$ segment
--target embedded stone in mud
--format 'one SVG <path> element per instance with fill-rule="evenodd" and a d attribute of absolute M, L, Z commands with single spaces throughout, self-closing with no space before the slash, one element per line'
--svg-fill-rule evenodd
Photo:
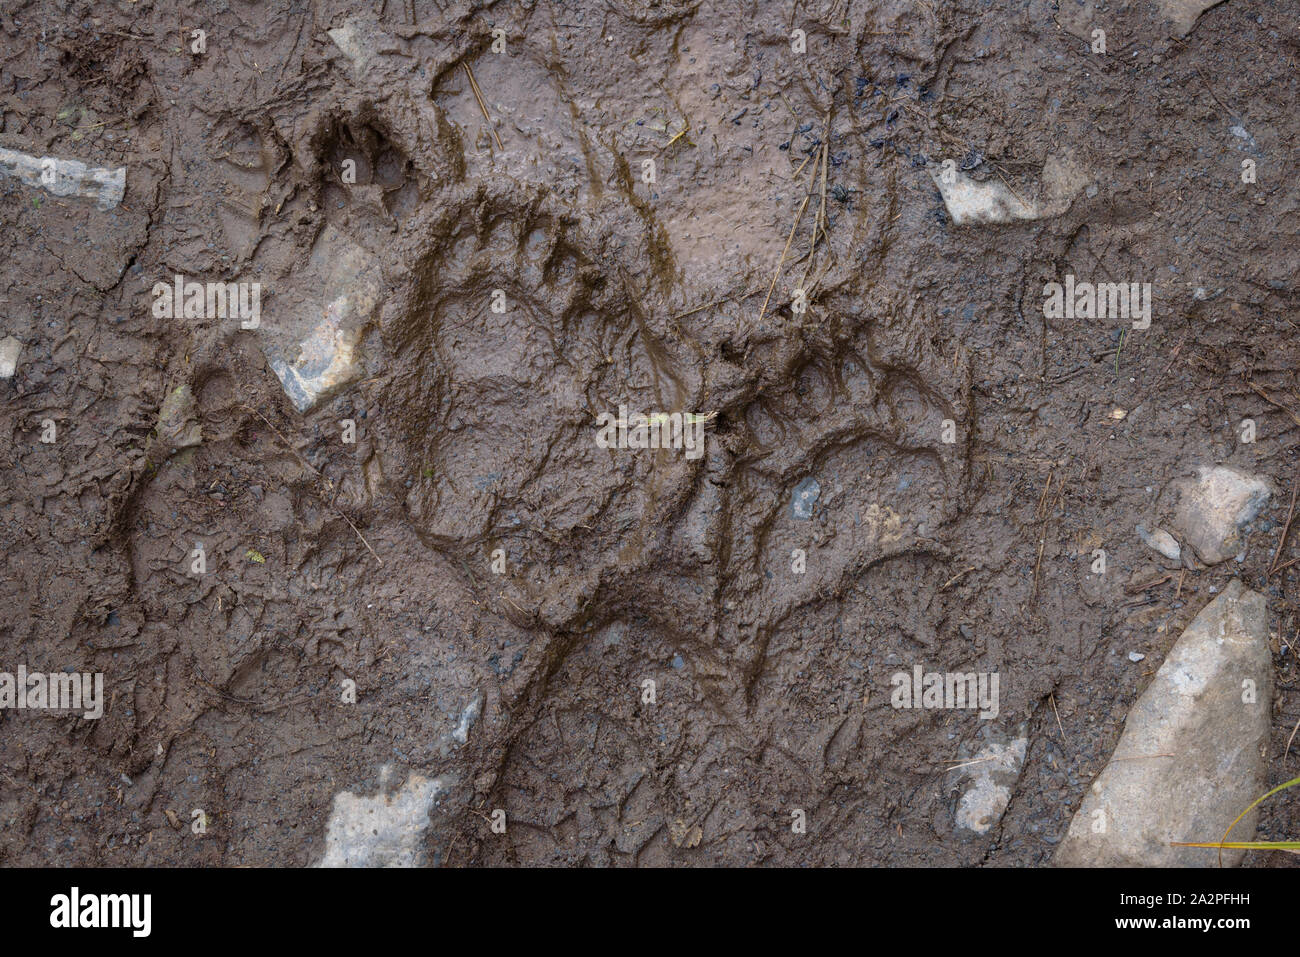
<path fill-rule="evenodd" d="M 1043 167 L 1037 198 L 1026 199 L 999 179 L 977 180 L 952 166 L 932 167 L 929 172 L 940 192 L 948 212 L 956 226 L 1039 220 L 1059 216 L 1068 210 L 1074 198 L 1088 183 L 1088 177 L 1081 166 L 1071 159 L 1049 155 Z"/>
<path fill-rule="evenodd" d="M 108 210 L 117 206 L 124 196 L 126 167 L 114 169 L 95 168 L 76 160 L 66 160 L 53 157 L 36 157 L 0 147 L 0 175 L 15 177 L 28 186 L 43 189 L 55 196 L 80 198 L 94 200 L 100 210 Z"/>
<path fill-rule="evenodd" d="M 813 478 L 809 477 L 800 482 L 793 491 L 791 503 L 791 513 L 793 518 L 799 520 L 807 520 L 812 517 L 814 508 L 821 491 L 820 484 Z"/>
<path fill-rule="evenodd" d="M 391 39 L 371 24 L 349 20 L 339 27 L 328 30 L 327 34 L 352 65 L 359 77 L 364 75 L 365 70 L 373 56 L 384 48 L 393 46 Z"/>
<path fill-rule="evenodd" d="M 1199 469 L 1197 480 L 1185 479 L 1177 483 L 1179 503 L 1174 526 L 1203 562 L 1212 566 L 1234 555 L 1241 545 L 1241 528 L 1255 518 L 1272 494 L 1272 487 L 1266 479 L 1226 466 Z"/>
<path fill-rule="evenodd" d="M 196 415 L 196 407 L 192 390 L 188 384 L 182 384 L 170 392 L 163 401 L 159 414 L 157 430 L 158 441 L 167 453 L 199 445 L 202 440 L 201 428 Z"/>
<path fill-rule="evenodd" d="M 1136 528 L 1136 532 L 1143 543 L 1168 559 L 1175 562 L 1179 561 L 1181 554 L 1181 549 L 1178 542 L 1170 533 L 1158 527 L 1148 530 L 1144 525 L 1138 524 Z"/>
<path fill-rule="evenodd" d="M 377 265 L 368 253 L 337 229 L 328 225 L 322 232 L 307 264 L 295 286 L 302 297 L 296 307 L 290 307 L 288 317 L 263 325 L 264 353 L 290 399 L 300 412 L 305 412 L 358 378 L 361 373 L 359 343 L 380 301 L 382 276 Z"/>
<path fill-rule="evenodd" d="M 0 341 L 0 378 L 11 378 L 15 375 L 21 348 L 19 340 L 12 336 L 8 336 Z"/>
<path fill-rule="evenodd" d="M 423 863 L 420 842 L 428 823 L 428 813 L 437 797 L 448 790 L 449 782 L 443 777 L 431 779 L 412 773 L 401 787 L 393 791 L 389 790 L 394 768 L 386 764 L 381 771 L 379 792 L 368 798 L 345 791 L 335 795 L 325 837 L 326 850 L 317 867 L 417 867 Z"/>
<path fill-rule="evenodd" d="M 1239 813 L 1264 791 L 1272 694 L 1272 665 L 1264 597 L 1234 579 L 1219 597 L 1202 610 L 1183 633 L 1126 719 L 1125 729 L 1107 766 L 1090 786 L 1055 857 L 1057 866 L 1217 866 L 1217 850 L 1171 846 L 1171 842 L 1210 842 L 1220 840 Z M 1253 811 L 1239 822 L 1229 840 L 1250 841 L 1259 812 Z M 1245 851 L 1227 850 L 1222 859 L 1231 865 L 1239 862 Z"/>
<path fill-rule="evenodd" d="M 1022 723 L 1012 734 L 993 730 L 985 732 L 985 739 L 978 749 L 963 747 L 959 753 L 959 766 L 951 772 L 952 786 L 961 791 L 955 810 L 955 823 L 959 829 L 978 835 L 985 835 L 1000 821 L 1008 806 L 1025 761 L 1028 742 L 1026 725 Z"/>
<path fill-rule="evenodd" d="M 1202 13 L 1225 1 L 1223 0 L 1159 0 L 1160 13 L 1173 24 L 1175 35 L 1181 38 L 1190 33 Z"/>

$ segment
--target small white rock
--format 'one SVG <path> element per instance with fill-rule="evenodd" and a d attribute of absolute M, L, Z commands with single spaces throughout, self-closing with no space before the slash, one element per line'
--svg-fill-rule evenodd
<path fill-rule="evenodd" d="M 371 255 L 332 225 L 323 229 L 300 281 L 305 300 L 301 307 L 272 326 L 264 325 L 260 331 L 268 363 L 298 411 L 306 412 L 356 380 L 362 375 L 361 341 L 383 294 L 382 274 Z"/>
<path fill-rule="evenodd" d="M 961 792 L 955 810 L 955 823 L 959 831 L 981 836 L 987 834 L 1001 819 L 1009 803 L 1024 764 L 1028 743 L 1026 726 L 1022 724 L 1010 733 L 991 731 L 977 752 L 963 747 L 961 761 L 949 774 L 951 785 Z"/>
<path fill-rule="evenodd" d="M 469 731 L 474 722 L 478 718 L 482 704 L 482 697 L 476 695 L 472 701 L 466 706 L 461 715 L 458 725 L 452 733 L 452 738 L 461 744 L 467 743 Z"/>
<path fill-rule="evenodd" d="M 1181 556 L 1181 547 L 1171 534 L 1163 529 L 1157 528 L 1149 532 L 1143 525 L 1137 525 L 1136 530 L 1138 535 L 1146 545 L 1172 561 L 1178 561 Z"/>
<path fill-rule="evenodd" d="M 1225 560 L 1241 551 L 1240 529 L 1257 516 L 1273 492 L 1269 480 L 1226 466 L 1216 466 L 1212 468 L 1200 468 L 1196 480 L 1187 479 L 1178 483 L 1179 503 L 1174 526 L 1203 562 L 1211 566 Z"/>
<path fill-rule="evenodd" d="M 335 795 L 325 838 L 325 852 L 317 867 L 416 867 L 422 864 L 421 839 L 429 823 L 428 814 L 436 797 L 447 790 L 447 782 L 442 778 L 429 779 L 412 772 L 402 787 L 394 791 L 389 789 L 394 769 L 387 765 L 381 771 L 379 792 L 370 798 L 345 791 Z"/>
<path fill-rule="evenodd" d="M 21 349 L 21 342 L 12 336 L 8 336 L 0 341 L 0 378 L 12 378 L 16 372 L 18 359 Z"/>
<path fill-rule="evenodd" d="M 1042 172 L 1038 201 L 1026 200 L 998 179 L 977 180 L 958 170 L 936 166 L 929 170 L 955 226 L 1013 222 L 1023 220 L 1038 220 L 1058 216 L 1067 211 L 1076 195 L 1088 184 L 1089 178 L 1082 166 L 1069 157 L 1059 157 L 1053 154 L 1047 157 Z"/>
<path fill-rule="evenodd" d="M 58 197 L 70 196 L 95 200 L 100 210 L 108 210 L 117 206 L 124 196 L 126 168 L 106 169 L 93 167 L 76 160 L 66 160 L 54 157 L 37 157 L 0 147 L 0 176 L 11 176 L 31 187 L 43 189 Z"/>

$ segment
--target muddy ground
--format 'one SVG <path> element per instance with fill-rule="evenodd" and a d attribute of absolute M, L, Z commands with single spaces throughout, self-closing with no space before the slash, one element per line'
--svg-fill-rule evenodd
<path fill-rule="evenodd" d="M 1178 39 L 1154 3 L 790 2 L 204 2 L 12 0 L 0 12 L 0 146 L 128 170 L 125 200 L 111 211 L 0 179 L 0 332 L 23 343 L 16 376 L 0 383 L 0 669 L 103 672 L 108 706 L 103 718 L 0 711 L 0 863 L 34 865 L 307 865 L 320 860 L 333 796 L 375 793 L 383 767 L 447 780 L 418 848 L 430 865 L 737 864 L 1045 865 L 1120 734 L 1126 713 L 1183 627 L 1234 575 L 1267 595 L 1276 671 L 1270 782 L 1299 774 L 1296 632 L 1299 570 L 1300 540 L 1279 546 L 1300 461 L 1297 243 L 1300 14 L 1287 0 L 1228 0 Z M 358 243 L 382 268 L 383 294 L 362 345 L 364 377 L 305 415 L 290 405 L 253 332 L 227 319 L 156 319 L 150 287 L 173 276 L 262 283 L 264 326 L 313 300 L 302 271 L 327 226 Z M 1242 562 L 1172 570 L 1137 539 L 1173 481 L 1215 461 L 1269 475 L 1280 490 L 1251 530 Z M 954 227 L 928 170 L 945 161 L 1030 192 L 1048 155 L 1072 157 L 1094 182 L 1060 217 L 1002 226 Z M 983 837 L 956 829 L 950 769 L 986 732 L 1026 724 L 1029 754 L 1004 817 Z M 1000 716 L 891 708 L 890 674 L 913 666 L 1000 674 Z M 708 414 L 705 455 L 597 448 L 593 417 L 619 407 Z M 1153 284 L 1153 324 L 1043 318 L 1042 288 L 1064 276 Z M 202 442 L 174 452 L 158 429 L 164 397 L 190 387 Z M 1267 804 L 1261 835 L 1295 835 L 1300 794 Z M 820 489 L 809 518 L 796 518 L 791 495 L 811 477 Z M 361 36 L 349 55 L 326 31 L 348 26 Z M 207 573 L 190 574 L 194 542 L 206 547 Z M 1107 574 L 1090 573 L 1094 549 L 1108 551 Z M 1258 442 L 1238 440 L 1243 418 L 1256 420 Z M 791 833 L 791 809 L 806 811 L 807 833 Z"/>

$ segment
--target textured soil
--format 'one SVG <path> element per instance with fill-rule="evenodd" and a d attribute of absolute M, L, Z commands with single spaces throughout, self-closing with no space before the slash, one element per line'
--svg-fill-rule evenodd
<path fill-rule="evenodd" d="M 109 703 L 103 719 L 0 711 L 0 863 L 15 865 L 307 865 L 320 859 L 333 795 L 375 792 L 384 765 L 452 781 L 421 841 L 431 865 L 1045 865 L 1120 734 L 1126 713 L 1185 624 L 1234 576 L 1267 596 L 1276 673 L 1270 783 L 1300 774 L 1297 600 L 1300 541 L 1281 540 L 1300 463 L 1300 179 L 1300 10 L 1285 0 L 1228 0 L 1178 40 L 1152 4 L 919 0 L 739 4 L 689 0 L 245 2 L 11 0 L 0 11 L 0 147 L 128 169 L 125 201 L 109 212 L 0 178 L 0 332 L 24 344 L 16 375 L 0 387 L 0 670 L 102 671 Z M 150 287 L 173 276 L 262 283 L 264 325 L 312 298 L 305 264 L 327 225 L 365 249 L 382 268 L 383 300 L 363 343 L 365 378 L 305 415 L 289 404 L 253 332 L 228 319 L 155 319 Z M 894 710 L 889 677 L 913 666 L 1000 674 L 1000 728 L 1028 727 L 1028 757 L 1004 818 L 982 838 L 957 832 L 950 770 L 991 726 L 970 711 Z M 1158 520 L 1172 482 L 1217 461 L 1269 476 L 1280 490 L 1251 529 L 1242 560 L 1202 569 L 1168 569 L 1133 530 Z M 1049 155 L 1071 157 L 1095 183 L 1059 217 L 1004 226 L 954 227 L 927 169 L 946 161 L 1028 192 Z M 1153 284 L 1152 328 L 1127 332 L 1124 320 L 1044 319 L 1042 286 L 1063 276 Z M 619 407 L 709 414 L 705 455 L 597 448 L 594 417 Z M 157 431 L 164 398 L 183 384 L 192 389 L 202 443 L 174 452 Z M 1295 835 L 1300 795 L 1267 803 L 1260 834 Z M 821 488 L 810 519 L 796 518 L 791 495 L 809 477 Z M 364 41 L 352 57 L 326 32 L 352 22 Z M 476 699 L 481 711 L 463 743 L 451 734 Z M 188 574 L 193 543 L 205 544 L 208 573 Z M 500 807 L 511 824 L 495 835 L 484 818 Z M 791 809 L 807 812 L 807 834 L 791 833 Z M 1107 574 L 1090 573 L 1095 548 L 1108 551 Z M 207 814 L 206 835 L 186 827 L 194 808 Z M 1244 418 L 1257 422 L 1258 442 L 1238 441 Z"/>

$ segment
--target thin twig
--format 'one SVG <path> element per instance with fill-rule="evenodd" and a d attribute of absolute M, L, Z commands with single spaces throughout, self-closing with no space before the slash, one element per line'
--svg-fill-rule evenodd
<path fill-rule="evenodd" d="M 948 766 L 947 770 L 951 771 L 981 763 L 985 763 L 989 761 L 998 760 L 1000 756 L 995 755 L 981 758 L 980 758 Z"/>
<path fill-rule="evenodd" d="M 1068 745 L 1068 740 L 1065 735 L 1055 700 L 1054 695 L 1054 691 L 1050 695 L 1050 700 L 1056 719 L 1063 743 L 1064 744 Z"/>
<path fill-rule="evenodd" d="M 1288 407 L 1270 397 L 1264 389 L 1252 381 L 1248 381 L 1247 385 L 1268 402 L 1286 413 L 1292 420 L 1295 424 L 1300 425 L 1300 417 Z"/>
<path fill-rule="evenodd" d="M 503 146 L 480 90 L 475 80 L 468 62 L 462 62 L 474 95 L 497 144 L 499 149 L 504 150 Z"/>
<path fill-rule="evenodd" d="M 1213 89 L 1205 79 L 1198 69 L 1193 68 L 1194 71 L 1212 97 L 1224 110 L 1229 117 L 1235 118 L 1237 114 L 1218 98 Z"/>
<path fill-rule="evenodd" d="M 1035 518 L 1041 518 L 1045 513 L 1045 505 L 1052 483 L 1054 475 L 1054 471 L 1049 471 L 1048 479 L 1035 511 Z"/>
<path fill-rule="evenodd" d="M 1170 362 L 1160 374 L 1150 388 L 1152 390 L 1160 383 L 1172 367 L 1177 358 L 1182 347 L 1181 343 L 1172 350 Z"/>
<path fill-rule="evenodd" d="M 1124 593 L 1131 595 L 1141 594 L 1158 585 L 1163 584 L 1171 580 L 1173 574 L 1169 573 L 1159 577 L 1144 581 L 1132 582 L 1124 586 Z"/>
<path fill-rule="evenodd" d="M 820 203 L 817 215 L 815 219 L 810 253 L 803 277 L 800 282 L 806 296 L 809 289 L 807 279 L 813 263 L 812 253 L 816 248 L 819 237 L 823 232 L 822 223 L 826 202 L 826 183 L 827 175 L 830 119 L 828 114 L 826 125 L 826 132 L 823 137 L 823 147 L 821 161 L 821 178 Z"/>
<path fill-rule="evenodd" d="M 339 514 L 352 529 L 362 543 L 370 552 L 379 564 L 383 564 L 382 560 L 349 517 L 339 508 L 335 505 L 333 505 L 334 510 Z"/>
<path fill-rule="evenodd" d="M 1033 579 L 1033 595 L 1036 599 L 1038 592 L 1038 585 L 1041 562 L 1045 546 L 1045 529 L 1040 529 L 1043 535 L 1040 538 Z"/>
<path fill-rule="evenodd" d="M 716 305 L 735 299 L 744 300 L 757 293 L 758 289 L 754 289 L 743 294 L 738 297 L 731 295 L 724 296 L 699 306 L 687 310 L 672 317 L 673 322 L 680 319 Z"/>
<path fill-rule="evenodd" d="M 821 178 L 821 207 L 818 218 L 824 223 L 825 219 L 825 214 L 828 170 L 828 156 L 831 120 L 829 112 L 825 126 Z M 823 234 L 826 234 L 823 227 Z"/>
<path fill-rule="evenodd" d="M 1038 593 L 1041 562 L 1045 547 L 1047 521 L 1048 517 L 1048 509 L 1046 505 L 1054 475 L 1054 471 L 1049 471 L 1048 479 L 1035 511 L 1035 518 L 1041 518 L 1039 529 L 1040 535 L 1039 544 L 1033 578 L 1033 595 L 1035 599 Z"/>
<path fill-rule="evenodd" d="M 1300 486 L 1300 482 L 1293 480 L 1293 488 L 1286 520 L 1269 567 L 1266 577 L 1270 577 L 1278 570 L 1277 563 L 1283 548 L 1287 540 L 1293 521 L 1297 494 L 1297 490 Z"/>
<path fill-rule="evenodd" d="M 804 199 L 800 206 L 793 223 L 777 268 L 773 276 L 766 296 L 758 317 L 760 323 L 766 313 L 767 306 L 770 300 L 772 292 L 780 275 L 796 230 L 812 194 L 806 190 Z M 811 185 L 812 177 L 816 172 L 815 165 L 809 179 L 809 185 Z"/>
<path fill-rule="evenodd" d="M 1137 760 L 1160 757 L 1174 757 L 1177 753 L 1158 753 L 1154 754 L 1121 757 L 1113 757 L 1112 760 L 1120 761 Z"/>
<path fill-rule="evenodd" d="M 319 477 L 324 477 L 321 472 L 303 458 L 288 440 L 259 410 L 247 405 L 241 407 L 260 418 L 264 423 L 289 450 L 301 464 Z"/>
<path fill-rule="evenodd" d="M 940 591 L 944 591 L 961 578 L 970 572 L 976 569 L 977 566 L 969 566 L 951 578 L 941 586 Z"/>
<path fill-rule="evenodd" d="M 1032 208 L 1016 191 L 1002 174 L 1000 167 L 995 164 L 990 164 L 995 173 L 1006 188 L 1022 205 L 1029 212 Z"/>

